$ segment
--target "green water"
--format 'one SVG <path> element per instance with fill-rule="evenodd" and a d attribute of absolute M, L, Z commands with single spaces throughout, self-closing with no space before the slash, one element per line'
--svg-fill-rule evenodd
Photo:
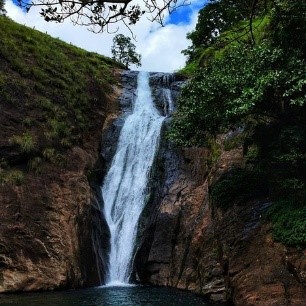
<path fill-rule="evenodd" d="M 181 306 L 204 305 L 212 305 L 205 301 L 203 297 L 184 291 L 172 289 L 141 286 L 136 286 L 132 287 L 106 287 L 64 291 L 52 292 L 47 292 L 27 293 L 0 295 L 0 305 L 14 305 L 39 306 L 43 305 L 70 306 L 74 305 L 87 306 L 101 305 L 110 306 L 129 306 L 133 305 L 137 306 L 148 305 L 156 306 L 165 305 Z"/>

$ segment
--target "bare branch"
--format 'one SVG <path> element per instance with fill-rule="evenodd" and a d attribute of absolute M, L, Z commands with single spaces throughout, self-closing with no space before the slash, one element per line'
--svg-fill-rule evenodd
<path fill-rule="evenodd" d="M 130 27 L 139 21 L 139 20 L 143 15 L 148 14 L 151 21 L 155 21 L 163 25 L 163 21 L 166 15 L 171 13 L 180 7 L 190 4 L 189 0 L 142 0 L 143 5 L 135 4 L 135 0 L 35 0 L 30 4 L 25 0 L 17 0 L 20 6 L 25 8 L 27 11 L 32 7 L 36 6 L 41 7 L 41 16 L 47 21 L 62 22 L 67 19 L 71 19 L 74 24 L 83 25 L 87 26 L 90 31 L 97 33 L 105 31 L 110 32 L 117 32 L 118 26 L 114 31 L 110 28 L 112 25 L 122 21 L 125 26 L 132 32 Z"/>

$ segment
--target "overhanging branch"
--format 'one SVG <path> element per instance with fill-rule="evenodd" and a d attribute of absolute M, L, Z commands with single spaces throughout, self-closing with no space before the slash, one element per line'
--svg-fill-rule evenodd
<path fill-rule="evenodd" d="M 87 26 L 92 31 L 96 33 L 106 31 L 110 32 L 110 26 L 121 21 L 128 28 L 138 22 L 141 17 L 146 14 L 151 21 L 155 21 L 163 25 L 164 17 L 180 7 L 185 6 L 190 4 L 189 0 L 142 0 L 142 5 L 140 5 L 134 0 L 35 0 L 30 4 L 25 0 L 18 0 L 20 6 L 25 8 L 28 11 L 32 7 L 41 7 L 41 11 L 40 13 L 45 20 L 48 21 L 62 22 L 67 19 L 71 19 L 74 24 L 83 25 Z M 117 27 L 115 31 L 119 28 Z"/>

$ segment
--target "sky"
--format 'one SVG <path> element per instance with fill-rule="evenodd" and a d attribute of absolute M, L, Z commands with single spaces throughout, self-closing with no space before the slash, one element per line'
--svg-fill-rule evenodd
<path fill-rule="evenodd" d="M 145 17 L 140 20 L 132 29 L 136 40 L 131 41 L 136 45 L 136 52 L 142 54 L 142 66 L 137 70 L 168 72 L 176 71 L 185 66 L 186 57 L 180 52 L 191 43 L 186 39 L 186 34 L 194 30 L 196 23 L 199 9 L 204 6 L 205 0 L 190 0 L 191 4 L 188 6 L 179 8 L 172 14 L 165 17 L 165 26 L 161 27 L 158 23 L 152 23 Z M 129 30 L 122 25 L 117 33 L 112 34 L 106 33 L 95 34 L 91 32 L 84 26 L 75 26 L 68 20 L 63 23 L 45 22 L 39 13 L 40 8 L 34 7 L 27 13 L 13 3 L 13 0 L 6 0 L 5 8 L 9 17 L 17 22 L 47 33 L 52 36 L 60 39 L 89 51 L 91 51 L 111 57 L 111 49 L 113 37 L 117 34 L 123 34 L 127 36 L 131 36 Z M 131 66 L 132 70 L 137 68 Z M 134 0 L 138 2 L 142 0 Z"/>

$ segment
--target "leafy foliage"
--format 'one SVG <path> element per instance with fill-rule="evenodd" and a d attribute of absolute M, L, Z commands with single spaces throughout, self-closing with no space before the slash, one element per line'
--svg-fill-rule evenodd
<path fill-rule="evenodd" d="M 273 223 L 273 233 L 275 239 L 289 245 L 298 246 L 306 246 L 306 207 L 305 203 L 298 202 L 290 200 L 277 201 L 270 209 L 269 208 L 268 217 Z"/>
<path fill-rule="evenodd" d="M 242 127 L 244 132 L 243 137 L 223 144 L 224 148 L 229 150 L 238 145 L 243 147 L 247 163 L 246 169 L 234 170 L 224 175 L 212 188 L 212 200 L 214 205 L 226 209 L 235 204 L 240 205 L 250 200 L 264 196 L 268 196 L 275 202 L 269 213 L 269 218 L 273 224 L 274 238 L 288 245 L 305 246 L 306 210 L 305 206 L 306 182 L 306 131 L 305 127 L 306 117 L 306 67 L 305 63 L 306 21 L 305 15 L 306 7 L 305 1 L 299 0 L 253 1 L 264 5 L 250 19 L 237 0 L 237 6 L 221 7 L 229 1 L 219 0 L 202 9 L 196 31 L 188 35 L 194 44 L 185 52 L 189 57 L 189 64 L 184 70 L 192 76 L 183 89 L 179 101 L 178 110 L 174 117 L 169 137 L 181 146 L 210 146 L 209 142 L 213 135 Z M 220 20 L 212 18 L 217 9 L 219 16 L 224 16 Z M 251 33 L 247 32 L 251 20 L 254 26 Z"/>
<path fill-rule="evenodd" d="M 269 127 L 269 129 L 264 125 L 256 127 L 253 139 L 259 149 L 258 152 L 256 163 L 258 167 L 260 167 L 265 170 L 266 176 L 271 183 L 270 195 L 274 198 L 282 198 L 290 196 L 295 199 L 299 198 L 305 189 L 305 184 L 306 180 L 305 176 L 306 170 L 306 155 L 305 138 L 306 134 L 305 125 L 305 115 L 300 118 L 296 115 L 292 115 L 291 122 L 279 122 L 279 123 Z"/>
<path fill-rule="evenodd" d="M 130 64 L 134 64 L 137 66 L 141 66 L 141 55 L 135 52 L 136 46 L 131 42 L 131 38 L 125 36 L 121 34 L 117 34 L 114 38 L 113 41 L 113 45 L 111 50 L 113 57 L 113 59 L 117 61 L 123 65 L 128 69 L 128 68 Z"/>
<path fill-rule="evenodd" d="M 195 30 L 187 35 L 187 38 L 191 40 L 192 44 L 188 49 L 182 51 L 182 53 L 188 56 L 188 63 L 192 62 L 195 58 L 199 56 L 202 51 L 216 43 L 219 39 L 220 35 L 235 26 L 235 30 L 233 39 L 238 40 L 243 35 L 249 33 L 252 26 L 252 20 L 250 20 L 250 16 L 252 15 L 251 19 L 255 18 L 263 14 L 266 10 L 268 5 L 268 1 L 240 0 L 224 0 L 220 1 L 216 0 L 212 0 L 200 10 L 197 24 Z"/>
<path fill-rule="evenodd" d="M 292 50 L 299 49 L 302 53 L 304 59 L 306 55 L 306 16 L 305 18 L 306 5 L 305 1 L 301 0 L 290 1 L 280 0 L 276 0 L 272 10 L 272 15 L 270 28 L 271 34 L 270 38 L 274 46 L 279 46 L 287 50 Z"/>
<path fill-rule="evenodd" d="M 279 48 L 272 48 L 264 42 L 253 48 L 246 46 L 234 47 L 221 58 L 212 61 L 208 67 L 199 69 L 183 89 L 179 104 L 179 110 L 175 116 L 170 134 L 171 138 L 182 145 L 190 145 L 205 144 L 205 134 L 210 133 L 215 134 L 237 125 L 241 125 L 247 123 L 251 115 L 262 118 L 269 117 L 281 116 L 284 111 L 290 111 L 297 107 L 303 106 L 305 102 L 306 82 L 306 72 L 305 61 L 300 57 L 298 52 L 292 54 L 289 59 L 283 50 Z"/>
<path fill-rule="evenodd" d="M 284 0 L 278 0 L 272 10 L 270 21 L 273 27 L 265 38 L 254 47 L 246 43 L 231 45 L 231 49 L 226 47 L 221 56 L 210 61 L 206 66 L 199 69 L 183 89 L 178 111 L 173 122 L 173 129 L 171 133 L 171 138 L 184 145 L 195 145 L 205 143 L 205 134 L 210 133 L 218 133 L 234 126 L 248 123 L 249 119 L 264 120 L 278 118 L 289 117 L 294 113 L 299 112 L 299 107 L 304 109 L 306 86 L 306 69 L 304 52 L 305 20 L 302 8 L 306 6 L 300 1 L 295 1 L 294 5 Z M 289 36 L 296 37 L 301 43 L 292 47 L 290 43 L 286 43 Z M 285 18 L 281 18 L 283 11 Z M 290 17 L 290 11 L 294 17 Z M 210 40 L 207 45 L 211 44 Z"/>

